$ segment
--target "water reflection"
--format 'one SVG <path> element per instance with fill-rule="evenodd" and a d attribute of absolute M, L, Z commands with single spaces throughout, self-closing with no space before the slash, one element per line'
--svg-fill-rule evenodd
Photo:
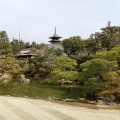
<path fill-rule="evenodd" d="M 41 84 L 33 85 L 34 84 L 27 85 L 23 85 L 19 83 L 13 83 L 12 85 L 10 84 L 5 87 L 1 85 L 0 86 L 0 94 L 2 95 L 6 95 L 17 94 L 23 96 L 38 97 L 45 98 L 49 97 L 60 98 L 72 98 L 77 99 L 81 97 L 84 97 L 85 91 L 83 87 L 81 86 L 63 86 L 47 85 L 39 85 Z"/>

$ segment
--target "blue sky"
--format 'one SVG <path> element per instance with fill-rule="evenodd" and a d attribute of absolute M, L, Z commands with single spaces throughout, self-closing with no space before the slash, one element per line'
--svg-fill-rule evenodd
<path fill-rule="evenodd" d="M 14 37 L 15 38 L 19 38 L 19 25 L 20 27 L 21 39 L 27 42 L 27 41 L 31 42 L 34 41 L 38 43 L 48 43 L 49 39 L 47 38 L 54 34 L 54 29 L 56 25 L 57 28 L 57 34 L 63 37 L 61 40 L 67 38 L 74 36 L 80 36 L 84 39 L 88 38 L 89 37 L 91 33 L 98 32 L 100 31 L 100 28 L 105 27 L 107 22 L 111 20 L 111 25 L 119 26 L 120 24 L 120 0 L 0 0 L 0 31 L 5 30 L 7 33 L 10 40 Z"/>

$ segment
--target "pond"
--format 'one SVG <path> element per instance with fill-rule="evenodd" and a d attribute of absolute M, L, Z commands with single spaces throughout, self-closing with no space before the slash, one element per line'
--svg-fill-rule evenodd
<path fill-rule="evenodd" d="M 32 80 L 30 84 L 26 85 L 24 85 L 17 81 L 15 81 L 10 83 L 5 86 L 1 84 L 0 87 L 0 95 L 11 95 L 16 94 L 22 96 L 36 97 L 45 98 L 51 97 L 60 98 L 72 98 L 77 99 L 81 97 L 84 97 L 85 91 L 83 86 L 69 86 L 65 85 L 67 86 L 50 85 L 41 84 L 40 82 L 33 81 Z"/>

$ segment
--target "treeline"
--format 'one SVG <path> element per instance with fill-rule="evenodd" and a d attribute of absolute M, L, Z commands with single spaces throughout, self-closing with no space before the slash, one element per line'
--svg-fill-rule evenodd
<path fill-rule="evenodd" d="M 13 77 L 14 77 L 20 74 L 24 74 L 27 76 L 37 77 L 41 77 L 44 78 L 44 83 L 51 84 L 57 84 L 57 81 L 64 79 L 65 80 L 74 81 L 75 83 L 79 83 L 79 85 L 84 85 L 89 93 L 94 95 L 95 93 L 112 94 L 118 94 L 118 93 L 120 89 L 120 27 L 118 26 L 108 26 L 106 27 L 101 29 L 101 32 L 94 32 L 96 33 L 90 35 L 90 38 L 83 40 L 80 36 L 76 36 L 65 39 L 61 42 L 59 44 L 63 46 L 64 50 L 65 51 L 58 49 L 56 50 L 52 48 L 48 48 L 48 46 L 44 44 L 38 44 L 34 42 L 33 41 L 31 45 L 29 42 L 25 43 L 24 41 L 20 40 L 14 39 L 11 41 L 9 41 L 7 34 L 5 31 L 1 31 L 0 34 L 0 38 L 2 38 L 2 41 L 0 43 L 0 72 L 4 72 L 5 71 L 13 75 Z M 16 59 L 15 56 L 18 52 L 20 49 L 27 48 L 31 48 L 29 47 L 37 48 L 35 49 L 40 51 L 36 57 L 31 59 L 23 58 L 25 59 Z"/>

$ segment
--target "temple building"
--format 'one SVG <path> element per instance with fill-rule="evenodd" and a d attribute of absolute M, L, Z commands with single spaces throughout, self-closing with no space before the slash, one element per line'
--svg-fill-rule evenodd
<path fill-rule="evenodd" d="M 27 49 L 22 49 L 17 53 L 16 58 L 35 58 L 33 57 L 37 56 L 37 53 L 38 55 L 41 51 L 34 48 L 25 48 Z M 45 44 L 49 47 L 47 48 L 52 48 L 56 50 L 60 49 L 58 50 L 64 50 L 61 44 L 59 44 L 60 40 L 58 39 L 62 38 L 62 37 L 56 34 L 56 26 L 55 28 L 55 32 L 53 36 L 52 36 L 48 38 L 52 40 L 48 41 L 52 44 Z"/>
<path fill-rule="evenodd" d="M 18 58 L 34 58 L 37 54 L 36 49 L 34 48 L 28 48 L 24 49 L 21 49 L 15 57 Z"/>
<path fill-rule="evenodd" d="M 56 32 L 56 26 L 55 28 L 55 32 L 53 36 L 49 37 L 49 39 L 52 39 L 48 42 L 53 43 L 57 43 L 61 41 L 59 39 L 63 37 L 57 35 Z"/>
<path fill-rule="evenodd" d="M 53 36 L 52 36 L 48 38 L 52 40 L 48 41 L 52 44 L 48 44 L 46 45 L 50 48 L 53 48 L 57 50 L 57 49 L 64 50 L 62 46 L 59 44 L 57 44 L 61 41 L 59 39 L 63 38 L 62 37 L 56 34 L 56 26 L 55 28 L 55 32 Z"/>

